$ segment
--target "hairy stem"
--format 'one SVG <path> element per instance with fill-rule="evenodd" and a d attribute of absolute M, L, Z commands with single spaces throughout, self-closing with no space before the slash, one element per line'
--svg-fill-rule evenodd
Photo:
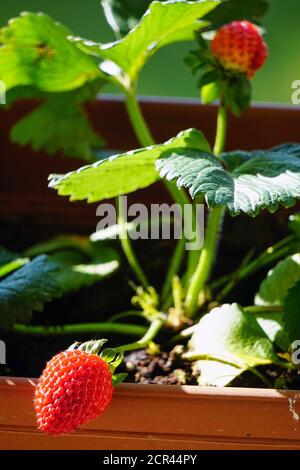
<path fill-rule="evenodd" d="M 144 314 L 142 311 L 132 310 L 127 310 L 129 311 L 122 312 L 114 315 L 107 320 L 110 322 L 116 322 L 121 319 L 131 317 L 140 317 L 145 318 Z"/>
<path fill-rule="evenodd" d="M 191 361 L 201 360 L 210 361 L 216 361 L 226 365 L 229 365 L 236 368 L 241 369 L 245 372 L 247 370 L 251 372 L 256 376 L 269 388 L 273 388 L 272 385 L 266 377 L 256 369 L 245 364 L 245 365 L 241 364 L 230 359 L 226 359 L 226 358 L 219 355 L 208 354 L 210 355 L 193 353 L 188 353 L 183 356 L 187 359 Z"/>
<path fill-rule="evenodd" d="M 147 329 L 146 327 L 142 326 L 120 323 L 113 323 L 105 322 L 103 323 L 74 324 L 59 326 L 31 326 L 18 324 L 14 325 L 13 332 L 18 334 L 32 336 L 64 336 L 84 334 L 95 334 L 99 333 L 123 335 L 128 336 L 136 336 L 138 337 L 144 335 Z"/>
<path fill-rule="evenodd" d="M 218 302 L 222 300 L 242 281 L 261 269 L 266 267 L 271 264 L 286 256 L 293 253 L 293 248 L 292 244 L 293 236 L 289 236 L 279 242 L 265 251 L 257 258 L 228 275 L 222 277 L 211 284 L 210 287 L 213 290 L 217 289 L 223 286 L 225 286 L 219 294 L 217 298 Z"/>
<path fill-rule="evenodd" d="M 135 87 L 132 87 L 132 89 L 126 93 L 126 106 L 129 118 L 133 128 L 141 146 L 146 147 L 151 146 L 156 144 L 153 137 L 145 120 L 138 102 L 135 91 Z M 164 181 L 165 185 L 168 190 L 174 201 L 182 206 L 182 205 L 190 203 L 190 201 L 184 190 L 178 189 L 176 185 L 172 182 Z"/>
<path fill-rule="evenodd" d="M 224 208 L 217 208 L 211 210 L 209 215 L 204 244 L 202 249 L 196 269 L 187 291 L 185 306 L 187 315 L 192 319 L 197 311 L 198 301 L 199 296 L 210 276 L 216 252 L 219 233 L 221 225 L 223 221 L 224 212 Z M 214 150 L 215 155 L 218 156 L 224 149 L 226 140 L 227 124 L 227 114 L 226 109 L 222 104 L 218 110 L 217 129 Z"/>
<path fill-rule="evenodd" d="M 186 296 L 185 307 L 187 315 L 191 318 L 194 316 L 197 310 L 199 294 L 204 288 L 206 283 L 209 278 L 215 257 L 220 227 L 223 219 L 223 208 L 211 209 L 209 217 L 204 244 L 202 248 L 200 258 L 195 272 L 191 280 Z"/>
<path fill-rule="evenodd" d="M 133 91 L 129 91 L 131 92 L 126 93 L 126 108 L 132 125 L 136 135 L 141 145 L 145 147 L 154 145 L 155 143 L 151 133 L 147 125 L 142 113 L 138 102 L 136 98 L 136 93 Z"/>
<path fill-rule="evenodd" d="M 221 154 L 224 150 L 226 142 L 227 126 L 227 112 L 225 106 L 221 105 L 218 112 L 217 123 L 217 130 L 214 148 L 214 154 L 217 156 Z"/>
<path fill-rule="evenodd" d="M 167 318 L 166 314 L 160 313 L 152 320 L 149 328 L 141 339 L 133 343 L 114 348 L 117 352 L 123 352 L 135 350 L 142 349 L 146 348 L 155 338 L 163 326 Z"/>
<path fill-rule="evenodd" d="M 275 305 L 277 306 L 251 306 L 245 307 L 243 308 L 244 312 L 249 313 L 257 314 L 274 313 L 283 313 L 283 307 L 281 306 Z"/>
<path fill-rule="evenodd" d="M 121 197 L 117 198 L 118 216 L 118 223 L 120 227 L 120 240 L 122 248 L 130 266 L 143 287 L 147 289 L 150 285 L 146 276 L 139 262 L 135 253 L 130 239 L 128 235 L 126 222 L 125 217 L 124 210 Z"/>
<path fill-rule="evenodd" d="M 166 300 L 171 291 L 173 279 L 178 272 L 180 268 L 185 251 L 185 245 L 186 241 L 183 235 L 182 238 L 178 240 L 177 244 L 172 257 L 166 277 L 163 287 L 161 297 L 162 301 Z"/>

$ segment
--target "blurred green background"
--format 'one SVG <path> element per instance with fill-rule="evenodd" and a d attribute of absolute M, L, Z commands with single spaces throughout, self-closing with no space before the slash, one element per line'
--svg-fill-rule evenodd
<path fill-rule="evenodd" d="M 265 21 L 265 25 L 267 32 L 266 40 L 270 50 L 270 57 L 266 66 L 257 75 L 253 82 L 254 94 L 254 99 L 258 101 L 291 102 L 291 83 L 295 80 L 300 80 L 300 0 L 270 0 L 270 9 Z M 41 0 L 14 0 L 6 1 L 2 0 L 0 10 L 2 27 L 12 17 L 25 10 L 34 11 L 44 11 L 68 26 L 74 33 L 95 40 L 105 42 L 115 39 L 105 20 L 99 0 Z M 187 52 L 194 47 L 191 43 L 168 46 L 161 50 L 144 69 L 139 86 L 139 94 L 148 95 L 158 95 L 188 97 L 197 97 L 197 91 L 195 85 L 195 79 L 184 64 L 182 59 Z M 114 89 L 108 89 L 109 92 L 118 92 Z"/>

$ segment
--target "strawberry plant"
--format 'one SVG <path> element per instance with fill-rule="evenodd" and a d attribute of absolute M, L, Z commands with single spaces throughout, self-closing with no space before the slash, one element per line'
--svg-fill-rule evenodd
<path fill-rule="evenodd" d="M 299 339 L 300 239 L 300 219 L 297 213 L 290 219 L 290 234 L 262 253 L 251 250 L 234 270 L 217 279 L 213 275 L 224 218 L 243 215 L 255 218 L 263 211 L 275 212 L 280 208 L 292 208 L 300 197 L 300 144 L 288 143 L 269 149 L 225 151 L 228 112 L 239 115 L 249 107 L 251 100 L 251 79 L 267 60 L 268 50 L 258 25 L 268 6 L 264 0 L 247 1 L 226 0 L 132 2 L 129 9 L 126 0 L 103 0 L 104 9 L 118 39 L 107 45 L 75 36 L 44 14 L 24 13 L 1 31 L 0 74 L 11 90 L 11 100 L 24 95 L 39 96 L 45 103 L 15 126 L 12 136 L 15 141 L 52 152 L 61 149 L 73 156 L 95 161 L 65 175 L 50 175 L 49 187 L 74 201 L 100 202 L 115 197 L 118 210 L 118 225 L 111 228 L 118 236 L 135 281 L 134 311 L 122 313 L 110 322 L 89 326 L 92 334 L 120 332 L 141 336 L 137 341 L 125 343 L 103 353 L 110 359 L 128 352 L 146 348 L 152 354 L 175 347 L 182 358 L 191 362 L 198 385 L 228 386 L 244 374 L 251 374 L 265 386 L 288 387 L 298 367 L 293 358 L 293 343 Z M 95 240 L 100 240 L 100 262 L 87 278 L 87 269 L 77 269 L 83 263 L 67 251 L 56 255 L 47 243 L 20 257 L 3 252 L 4 261 L 0 266 L 4 278 L 0 284 L 0 304 L 4 313 L 0 320 L 5 326 L 25 333 L 52 334 L 54 330 L 25 325 L 32 312 L 55 297 L 111 272 L 117 267 L 116 255 L 105 244 L 108 232 L 97 232 L 84 246 L 89 258 L 85 266 L 97 263 Z M 195 76 L 203 103 L 219 102 L 216 137 L 213 148 L 200 130 L 187 129 L 163 143 L 155 141 L 143 116 L 136 97 L 139 76 L 144 66 L 159 49 L 169 44 L 194 39 L 196 47 L 184 60 Z M 205 204 L 208 217 L 202 249 L 185 251 L 185 239 L 179 240 L 169 264 L 164 282 L 160 289 L 154 288 L 130 241 L 130 228 L 124 217 L 121 197 L 160 181 L 164 182 L 172 198 L 180 207 L 191 206 L 195 226 L 197 204 Z M 70 431 L 102 412 L 111 399 L 111 379 L 107 381 L 94 402 L 86 402 L 86 412 L 79 416 L 77 408 L 70 419 L 64 418 L 74 410 L 85 376 L 80 361 L 93 361 L 83 345 L 74 351 L 62 353 L 49 363 L 39 383 L 36 396 L 36 406 L 40 428 L 51 433 Z M 97 94 L 106 83 L 112 83 L 123 92 L 129 118 L 142 148 L 99 158 L 99 139 L 90 127 L 84 112 L 83 103 Z M 253 305 L 231 302 L 237 287 L 257 273 L 264 273 L 270 270 L 257 291 L 253 288 Z M 107 366 L 92 354 L 96 369 L 89 385 L 93 391 L 107 379 Z M 73 379 L 73 389 L 68 396 L 59 383 Z M 138 318 L 136 325 L 122 323 L 125 317 Z M 82 324 L 78 329 L 68 326 L 74 334 L 85 329 Z M 268 367 L 277 374 L 273 382 L 268 373 Z M 9 288 L 12 283 L 17 287 L 18 298 Z M 142 318 L 148 323 L 146 329 L 137 322 Z M 60 377 L 66 366 L 68 375 Z"/>

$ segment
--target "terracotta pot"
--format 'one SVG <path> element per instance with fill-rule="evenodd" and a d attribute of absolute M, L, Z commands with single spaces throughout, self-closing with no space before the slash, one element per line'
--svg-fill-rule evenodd
<path fill-rule="evenodd" d="M 116 391 L 112 405 L 104 414 L 95 421 L 72 434 L 60 437 L 45 436 L 35 429 L 35 418 L 32 405 L 32 399 L 35 381 L 27 379 L 2 378 L 0 382 L 0 448 L 11 450 L 46 450 L 74 449 L 121 450 L 141 449 L 152 450 L 253 449 L 300 449 L 300 425 L 298 418 L 300 393 L 268 390 L 240 389 L 226 389 L 148 385 L 122 385 Z"/>
<path fill-rule="evenodd" d="M 103 416 L 74 434 L 58 438 L 46 437 L 35 430 L 35 421 L 32 403 L 34 380 L 26 379 L 2 378 L 0 382 L 0 449 L 169 449 L 300 449 L 300 427 L 298 415 L 300 408 L 297 401 L 300 393 L 255 389 L 226 389 L 148 385 L 122 385 L 117 390 L 111 407 Z M 46 179 L 49 173 L 62 173 L 79 166 L 78 162 L 57 156 L 50 157 L 11 145 L 8 135 L 12 123 L 32 107 L 34 103 L 20 103 L 3 116 L 4 111 L 0 110 L 1 121 L 0 136 L 3 157 L 0 161 L 0 197 L 1 217 L 33 223 L 37 226 L 54 224 L 58 231 L 78 229 L 84 231 L 93 230 L 96 223 L 94 205 L 68 203 L 67 199 L 58 197 L 55 192 L 47 189 Z M 283 142 L 299 140 L 300 109 L 295 108 L 271 107 L 254 107 L 239 120 L 231 117 L 228 148 L 267 148 Z M 169 138 L 184 128 L 198 127 L 212 140 L 214 136 L 216 111 L 215 107 L 204 107 L 193 101 L 155 101 L 143 100 L 142 107 L 157 140 L 161 141 Z M 106 98 L 89 105 L 88 110 L 95 127 L 106 138 L 109 148 L 132 148 L 138 146 L 127 119 L 123 102 L 119 99 Z M 140 201 L 160 201 L 167 197 L 162 186 L 156 185 L 133 196 Z M 276 220 L 280 222 L 280 211 Z"/>

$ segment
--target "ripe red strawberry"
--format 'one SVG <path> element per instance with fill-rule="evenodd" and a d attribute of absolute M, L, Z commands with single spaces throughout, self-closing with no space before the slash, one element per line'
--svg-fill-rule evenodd
<path fill-rule="evenodd" d="M 36 388 L 34 402 L 37 418 L 38 428 L 48 434 L 61 434 L 70 432 L 100 415 L 108 406 L 111 402 L 113 392 L 111 371 L 107 363 L 97 355 L 83 350 L 76 349 L 62 352 L 51 359 L 44 370 Z"/>
<path fill-rule="evenodd" d="M 268 50 L 266 45 L 256 26 L 248 21 L 235 21 L 219 29 L 215 37 L 212 42 L 212 52 L 214 56 L 226 70 L 231 70 L 244 73 L 251 79 L 257 70 L 264 64 L 268 56 Z"/>

